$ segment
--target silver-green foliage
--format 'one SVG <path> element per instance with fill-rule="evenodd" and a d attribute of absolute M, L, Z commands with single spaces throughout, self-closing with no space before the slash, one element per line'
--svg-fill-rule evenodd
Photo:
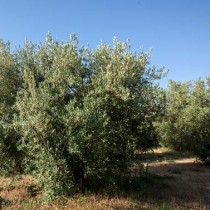
<path fill-rule="evenodd" d="M 14 106 L 16 111 L 13 122 L 13 126 L 20 137 L 16 145 L 17 149 L 23 153 L 22 165 L 25 171 L 33 175 L 38 185 L 43 188 L 47 197 L 51 198 L 57 195 L 64 195 L 91 189 L 97 190 L 115 185 L 117 180 L 127 173 L 136 150 L 145 151 L 157 145 L 157 138 L 153 123 L 161 112 L 163 106 L 161 92 L 155 81 L 163 76 L 163 70 L 157 70 L 153 68 L 148 68 L 149 60 L 149 54 L 143 52 L 137 55 L 130 52 L 129 43 L 121 43 L 115 38 L 113 47 L 103 44 L 99 45 L 94 51 L 87 48 L 79 48 L 77 38 L 72 34 L 70 41 L 64 42 L 54 41 L 49 34 L 44 43 L 37 45 L 27 42 L 23 48 L 15 52 L 15 64 L 21 78 L 21 82 L 17 88 L 18 92 Z"/>
<path fill-rule="evenodd" d="M 202 160 L 206 160 L 210 155 L 210 93 L 210 79 L 208 78 L 206 82 L 199 79 L 193 83 L 193 82 L 178 83 L 170 80 L 168 89 L 166 93 L 167 102 L 166 107 L 166 113 L 165 117 L 161 119 L 161 122 L 157 124 L 157 129 L 163 141 L 166 145 L 178 150 L 188 151 L 199 157 Z"/>
<path fill-rule="evenodd" d="M 18 134 L 14 130 L 12 123 L 14 111 L 13 106 L 14 104 L 18 86 L 19 86 L 18 71 L 14 56 L 10 51 L 10 44 L 8 43 L 5 44 L 4 42 L 0 40 L 0 162 L 1 164 L 0 169 L 0 173 L 3 175 L 9 174 L 16 172 L 20 170 L 20 165 L 21 153 L 17 150 Z"/>

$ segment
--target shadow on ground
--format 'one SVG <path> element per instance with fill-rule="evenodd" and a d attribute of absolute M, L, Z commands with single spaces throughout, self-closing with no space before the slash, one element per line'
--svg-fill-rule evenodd
<path fill-rule="evenodd" d="M 151 159 L 143 159 L 149 161 L 143 162 L 146 166 L 149 173 L 156 175 L 156 179 L 153 179 L 153 183 L 150 184 L 148 183 L 144 190 L 141 192 L 141 196 L 148 201 L 155 202 L 159 203 L 164 202 L 170 203 L 170 205 L 174 206 L 174 209 L 210 209 L 210 169 L 209 165 L 202 164 L 197 162 L 194 158 L 188 158 L 179 156 L 175 157 L 174 153 L 167 153 L 165 154 L 161 154 L 161 158 L 167 155 L 165 161 L 160 162 L 154 159 L 153 163 Z M 170 162 L 166 160 L 169 156 L 173 157 L 173 161 Z M 154 158 L 154 153 L 152 157 Z"/>
<path fill-rule="evenodd" d="M 136 156 L 136 160 L 142 161 L 153 162 L 161 162 L 165 161 L 170 162 L 174 162 L 176 160 L 181 160 L 187 158 L 191 158 L 193 157 L 192 154 L 186 152 L 184 153 L 175 151 L 167 150 L 162 152 L 158 150 L 154 150 L 156 151 L 152 151 L 145 154 L 137 154 Z"/>

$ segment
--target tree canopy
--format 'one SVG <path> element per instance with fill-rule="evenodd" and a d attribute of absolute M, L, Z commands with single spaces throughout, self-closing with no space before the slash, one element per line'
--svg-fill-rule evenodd
<path fill-rule="evenodd" d="M 200 78 L 194 82 L 187 82 L 183 83 L 172 81 L 170 81 L 166 94 L 167 101 L 166 108 L 166 114 L 160 121 L 157 125 L 157 129 L 160 135 L 161 139 L 164 144 L 177 150 L 186 151 L 191 152 L 202 160 L 206 160 L 210 155 L 210 92 L 210 80 L 208 77 L 206 81 L 204 81 Z"/>
<path fill-rule="evenodd" d="M 23 171 L 33 176 L 38 186 L 44 189 L 45 195 L 49 198 L 58 195 L 67 195 L 92 189 L 97 190 L 114 187 L 117 179 L 129 173 L 129 168 L 137 150 L 143 152 L 156 146 L 158 142 L 154 122 L 163 112 L 163 94 L 157 82 L 164 74 L 164 69 L 158 69 L 149 66 L 150 57 L 149 53 L 142 52 L 135 54 L 130 51 L 129 43 L 121 43 L 115 38 L 113 42 L 113 47 L 102 43 L 94 50 L 84 47 L 79 48 L 76 36 L 72 35 L 70 41 L 60 42 L 47 35 L 45 42 L 37 45 L 27 41 L 24 47 L 10 53 L 9 46 L 1 42 L 0 57 L 0 72 L 1 88 L 0 113 L 3 117 L 0 125 L 0 150 L 5 150 L 2 164 L 6 165 L 8 158 L 12 161 L 17 162 L 14 156 L 18 156 L 18 163 L 15 168 L 6 168 L 10 170 Z"/>

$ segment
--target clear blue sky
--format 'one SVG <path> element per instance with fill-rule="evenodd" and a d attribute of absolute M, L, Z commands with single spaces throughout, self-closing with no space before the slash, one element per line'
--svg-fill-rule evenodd
<path fill-rule="evenodd" d="M 159 67 L 164 66 L 170 71 L 166 79 L 173 79 L 178 81 L 195 80 L 200 76 L 203 78 L 210 76 L 210 0 L 0 0 L 0 38 L 5 41 L 9 40 L 13 46 L 22 45 L 26 38 L 34 42 L 43 41 L 47 32 L 50 31 L 54 37 L 60 40 L 69 40 L 69 33 L 76 33 L 81 46 L 89 43 L 90 47 L 94 48 L 102 41 L 108 44 L 112 44 L 112 40 L 114 36 L 118 37 L 121 41 L 125 41 L 128 37 L 131 41 L 132 51 L 139 52 L 142 47 L 146 52 L 149 48 L 153 49 L 151 57 L 151 64 Z M 167 85 L 164 79 L 160 84 L 163 86 Z"/>

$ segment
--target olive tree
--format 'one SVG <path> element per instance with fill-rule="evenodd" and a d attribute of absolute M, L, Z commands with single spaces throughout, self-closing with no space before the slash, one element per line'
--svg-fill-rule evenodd
<path fill-rule="evenodd" d="M 157 129 L 159 133 L 164 144 L 177 150 L 188 151 L 192 153 L 198 157 L 202 160 L 206 160 L 210 155 L 210 131 L 209 127 L 210 123 L 210 99 L 209 78 L 206 82 L 199 79 L 194 82 L 178 83 L 171 80 L 166 94 L 167 101 L 166 108 L 166 114 L 164 118 L 157 124 Z"/>
<path fill-rule="evenodd" d="M 112 47 L 102 43 L 94 50 L 85 47 L 79 48 L 77 38 L 72 34 L 70 41 L 64 42 L 54 41 L 49 34 L 45 42 L 37 45 L 27 42 L 23 48 L 17 53 L 16 58 L 22 81 L 15 104 L 17 112 L 14 119 L 14 127 L 21 137 L 17 145 L 18 149 L 24 153 L 23 163 L 25 170 L 33 175 L 39 186 L 43 188 L 48 199 L 58 195 L 66 195 L 85 190 L 96 190 L 115 187 L 117 180 L 129 173 L 129 168 L 137 150 L 145 151 L 156 146 L 158 142 L 154 126 L 154 122 L 161 112 L 163 107 L 162 102 L 163 98 L 159 86 L 155 82 L 163 76 L 163 69 L 158 70 L 148 67 L 150 58 L 148 53 L 133 54 L 130 50 L 129 43 L 122 43 L 115 39 Z"/>

